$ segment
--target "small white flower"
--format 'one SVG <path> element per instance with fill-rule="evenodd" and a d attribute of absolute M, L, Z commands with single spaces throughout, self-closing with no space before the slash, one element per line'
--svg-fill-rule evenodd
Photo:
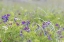
<path fill-rule="evenodd" d="M 15 20 L 21 20 L 19 18 L 15 18 Z"/>
<path fill-rule="evenodd" d="M 2 25 L 3 29 L 7 30 L 9 28 L 7 26 L 3 26 Z"/>

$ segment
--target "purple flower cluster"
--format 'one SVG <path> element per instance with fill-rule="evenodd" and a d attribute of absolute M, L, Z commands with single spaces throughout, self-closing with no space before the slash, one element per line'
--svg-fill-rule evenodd
<path fill-rule="evenodd" d="M 24 30 L 28 32 L 30 31 L 29 27 L 25 27 Z"/>
<path fill-rule="evenodd" d="M 7 14 L 3 16 L 2 17 L 3 22 L 7 22 L 9 18 L 10 14 Z"/>
<path fill-rule="evenodd" d="M 52 34 L 49 34 L 48 30 L 45 28 L 47 27 L 52 23 L 49 21 L 45 21 L 42 26 L 45 37 L 46 35 L 48 39 L 51 40 L 52 40 L 51 35 Z M 49 29 L 50 29 L 50 28 L 49 27 Z"/>
<path fill-rule="evenodd" d="M 30 23 L 30 21 L 22 21 L 22 23 L 21 21 L 22 25 L 24 25 L 28 27 Z"/>
<path fill-rule="evenodd" d="M 48 22 L 44 22 L 42 26 L 42 28 L 46 28 L 50 23 L 50 21 L 46 21 Z"/>

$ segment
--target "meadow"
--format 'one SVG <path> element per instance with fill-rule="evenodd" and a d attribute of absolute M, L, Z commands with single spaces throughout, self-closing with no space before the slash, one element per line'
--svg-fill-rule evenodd
<path fill-rule="evenodd" d="M 21 5 L 17 3 L 15 3 L 12 5 L 7 3 L 7 6 L 4 2 L 4 5 L 1 1 L 0 3 L 0 42 L 64 42 L 64 17 L 63 19 L 64 15 L 64 11 L 59 8 L 55 9 L 50 10 L 52 9 L 44 7 L 40 6 L 42 7 L 40 7 L 36 5 L 30 5 L 29 3 L 25 5 L 23 2 Z"/>

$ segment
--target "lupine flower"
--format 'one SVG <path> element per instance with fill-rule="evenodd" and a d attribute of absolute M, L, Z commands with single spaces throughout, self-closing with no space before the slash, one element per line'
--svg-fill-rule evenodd
<path fill-rule="evenodd" d="M 29 27 L 25 27 L 24 30 L 28 32 L 30 31 Z"/>
<path fill-rule="evenodd" d="M 54 26 L 59 26 L 59 24 L 57 24 Z"/>
<path fill-rule="evenodd" d="M 47 27 L 50 23 L 50 21 L 46 21 L 48 22 L 44 22 L 42 26 L 43 28 Z"/>
<path fill-rule="evenodd" d="M 22 24 L 28 27 L 28 26 L 30 23 L 30 21 L 22 21 Z"/>
<path fill-rule="evenodd" d="M 22 24 L 25 24 L 27 22 L 23 21 L 22 20 Z"/>
<path fill-rule="evenodd" d="M 59 24 L 55 24 L 56 27 L 60 28 L 60 25 Z"/>
<path fill-rule="evenodd" d="M 11 14 L 7 14 L 3 16 L 2 17 L 3 22 L 7 22 L 10 15 Z"/>
<path fill-rule="evenodd" d="M 10 15 L 11 14 L 7 14 L 8 18 Z"/>

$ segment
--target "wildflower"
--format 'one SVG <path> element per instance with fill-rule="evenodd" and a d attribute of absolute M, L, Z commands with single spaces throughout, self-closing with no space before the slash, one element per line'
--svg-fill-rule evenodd
<path fill-rule="evenodd" d="M 55 24 L 55 26 L 59 26 L 59 24 Z"/>
<path fill-rule="evenodd" d="M 30 22 L 31 21 L 26 21 L 26 26 L 29 26 Z"/>
<path fill-rule="evenodd" d="M 28 32 L 30 31 L 29 27 L 25 27 L 24 30 Z"/>
<path fill-rule="evenodd" d="M 8 18 L 10 15 L 11 14 L 7 14 Z"/>
<path fill-rule="evenodd" d="M 7 22 L 10 15 L 11 14 L 7 14 L 3 16 L 2 17 L 3 22 Z"/>
<path fill-rule="evenodd" d="M 50 23 L 49 21 L 45 22 L 44 22 L 42 26 L 43 28 L 47 27 Z"/>
<path fill-rule="evenodd" d="M 19 18 L 15 17 L 14 19 L 15 23 L 17 20 L 21 20 Z"/>
<path fill-rule="evenodd" d="M 22 24 L 25 24 L 27 22 L 23 21 L 22 20 Z"/>
<path fill-rule="evenodd" d="M 59 24 L 55 24 L 56 27 L 60 28 L 60 25 Z"/>
<path fill-rule="evenodd" d="M 9 28 L 7 26 L 3 26 L 2 25 L 3 29 L 7 30 Z"/>
<path fill-rule="evenodd" d="M 30 21 L 22 21 L 22 24 L 28 27 L 30 23 Z"/>

